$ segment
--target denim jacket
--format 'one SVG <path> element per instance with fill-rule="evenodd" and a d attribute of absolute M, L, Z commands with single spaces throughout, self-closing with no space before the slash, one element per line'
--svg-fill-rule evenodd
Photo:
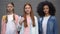
<path fill-rule="evenodd" d="M 50 16 L 50 18 L 48 20 L 47 25 L 46 34 L 58 34 L 57 31 L 58 27 L 57 29 L 57 22 L 55 16 Z M 38 24 L 39 34 L 43 34 L 42 24 L 43 18 L 44 17 L 40 17 L 38 21 Z"/>

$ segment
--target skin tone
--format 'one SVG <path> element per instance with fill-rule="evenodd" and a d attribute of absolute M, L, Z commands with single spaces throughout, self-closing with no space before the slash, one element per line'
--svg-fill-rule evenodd
<path fill-rule="evenodd" d="M 28 5 L 26 5 L 24 10 L 25 10 L 26 15 L 27 19 L 29 18 L 30 20 L 31 16 L 30 18 L 31 7 Z M 24 17 L 22 17 L 20 21 L 20 26 L 24 20 Z"/>
<path fill-rule="evenodd" d="M 28 5 L 25 6 L 26 17 L 30 18 L 31 7 Z"/>
<path fill-rule="evenodd" d="M 49 12 L 49 6 L 47 5 L 46 4 L 43 8 L 43 10 L 45 14 L 45 16 L 49 16 L 50 15 Z"/>
<path fill-rule="evenodd" d="M 8 4 L 7 7 L 8 14 L 13 14 L 13 10 L 14 8 L 12 4 Z"/>
<path fill-rule="evenodd" d="M 7 6 L 7 8 L 8 14 L 7 12 L 8 15 L 13 14 L 13 9 L 14 9 L 13 5 L 9 3 Z M 6 16 L 4 16 L 2 20 L 5 22 L 6 22 L 6 18 L 5 20 Z"/>

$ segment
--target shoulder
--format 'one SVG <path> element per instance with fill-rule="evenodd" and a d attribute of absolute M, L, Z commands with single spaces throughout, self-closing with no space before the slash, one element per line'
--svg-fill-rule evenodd
<path fill-rule="evenodd" d="M 57 18 L 55 16 L 51 16 L 51 20 L 52 18 L 53 20 Z"/>
<path fill-rule="evenodd" d="M 41 17 L 37 18 L 35 15 L 34 18 L 40 21 L 44 18 Z"/>
<path fill-rule="evenodd" d="M 38 20 L 38 21 L 42 21 L 43 17 L 39 17 Z"/>
<path fill-rule="evenodd" d="M 6 15 L 4 15 L 3 14 L 2 19 L 6 19 Z"/>
<path fill-rule="evenodd" d="M 19 18 L 21 17 L 17 14 L 14 14 L 15 18 Z"/>
<path fill-rule="evenodd" d="M 36 18 L 38 17 L 34 16 L 35 19 L 38 19 Z"/>
<path fill-rule="evenodd" d="M 38 21 L 37 17 L 35 15 L 34 17 L 35 21 Z"/>
<path fill-rule="evenodd" d="M 35 20 L 39 20 L 38 19 L 35 15 L 34 18 Z"/>
<path fill-rule="evenodd" d="M 14 14 L 17 18 L 19 15 L 15 14 Z"/>
<path fill-rule="evenodd" d="M 6 17 L 6 15 L 1 16 L 4 17 Z"/>

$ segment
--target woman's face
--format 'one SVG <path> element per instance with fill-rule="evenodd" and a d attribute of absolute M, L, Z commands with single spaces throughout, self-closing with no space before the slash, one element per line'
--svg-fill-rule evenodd
<path fill-rule="evenodd" d="M 14 11 L 13 10 L 14 8 L 12 4 L 8 4 L 7 7 L 8 12 Z"/>
<path fill-rule="evenodd" d="M 46 4 L 43 8 L 43 10 L 45 14 L 49 14 L 49 6 L 47 5 Z"/>
<path fill-rule="evenodd" d="M 25 7 L 25 13 L 30 14 L 31 10 L 31 6 L 27 5 Z"/>

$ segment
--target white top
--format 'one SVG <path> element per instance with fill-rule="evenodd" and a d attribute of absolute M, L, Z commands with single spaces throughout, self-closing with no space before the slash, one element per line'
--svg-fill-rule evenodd
<path fill-rule="evenodd" d="M 48 17 L 44 17 L 42 24 L 43 32 L 43 34 L 46 34 L 47 24 L 48 20 L 50 16 L 46 16 Z"/>
<path fill-rule="evenodd" d="M 13 14 L 9 15 L 7 15 L 7 19 L 8 19 L 6 26 L 6 34 L 16 34 L 16 28 L 13 18 Z"/>

